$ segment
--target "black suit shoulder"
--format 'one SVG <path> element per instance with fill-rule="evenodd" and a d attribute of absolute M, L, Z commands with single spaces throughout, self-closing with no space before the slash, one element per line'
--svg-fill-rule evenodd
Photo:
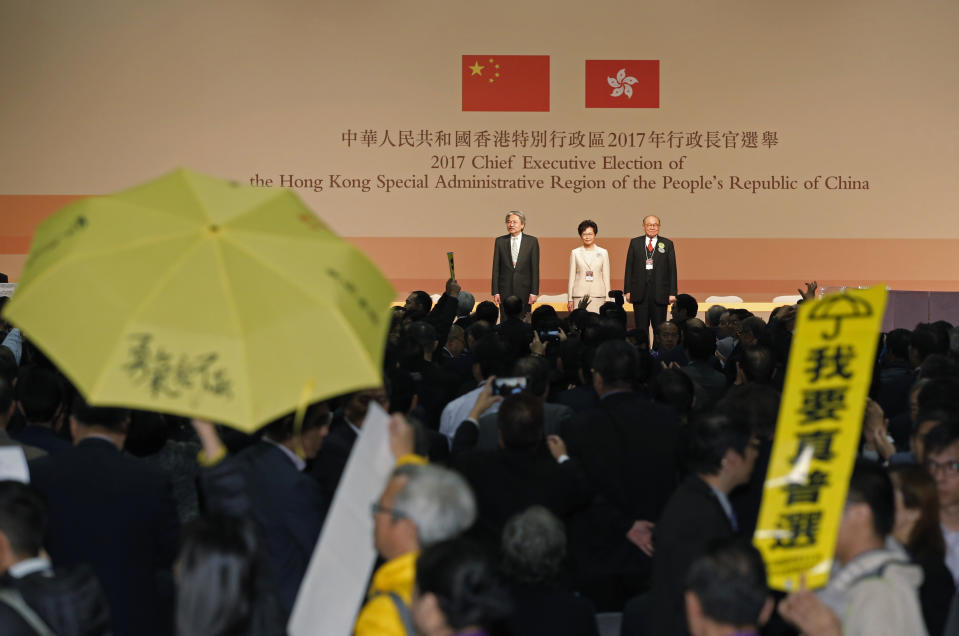
<path fill-rule="evenodd" d="M 581 458 L 584 470 L 594 490 L 613 506 L 616 515 L 609 518 L 615 532 L 626 532 L 633 521 L 641 519 L 656 521 L 678 482 L 680 441 L 680 431 L 674 410 L 644 399 L 636 393 L 625 392 L 604 397 L 599 406 L 574 416 L 567 427 L 568 434 L 567 445 L 571 456 Z"/>
<path fill-rule="evenodd" d="M 122 495 L 154 493 L 171 487 L 170 477 L 162 468 L 143 461 L 139 458 L 122 452 L 106 440 L 85 440 L 78 445 L 57 454 L 41 457 L 29 462 L 31 481 L 39 488 L 48 488 L 58 490 L 71 490 L 84 487 L 87 483 L 95 483 L 98 492 Z M 109 479 L 101 478 L 110 475 Z"/>
<path fill-rule="evenodd" d="M 683 606 L 683 593 L 687 572 L 692 563 L 706 552 L 707 547 L 711 540 L 733 536 L 732 525 L 713 491 L 708 484 L 696 475 L 690 475 L 674 492 L 654 530 L 655 549 L 652 568 L 653 608 L 651 617 L 652 633 L 671 634 L 685 633 L 685 616 Z"/>
<path fill-rule="evenodd" d="M 527 450 L 505 449 L 468 451 L 451 457 L 451 468 L 462 474 L 470 484 L 476 496 L 479 515 L 477 530 L 480 539 L 498 546 L 503 526 L 510 517 L 535 504 L 543 505 L 561 519 L 565 519 L 577 508 L 586 503 L 587 492 L 580 468 L 573 459 L 559 465 L 551 456 L 543 443 L 539 448 Z"/>
<path fill-rule="evenodd" d="M 85 565 L 71 568 L 61 568 L 51 573 L 33 573 L 20 579 L 6 578 L 3 584 L 19 591 L 26 602 L 56 634 L 81 634 L 93 636 L 106 635 L 110 630 L 110 615 L 106 597 L 92 570 Z M 6 617 L 0 620 L 0 634 L 19 633 L 6 631 Z M 27 632 L 33 636 L 33 631 Z"/>
<path fill-rule="evenodd" d="M 36 460 L 30 464 L 32 483 L 48 498 L 49 524 L 45 543 L 56 567 L 86 562 L 92 566 L 102 584 L 111 608 L 113 628 L 116 633 L 152 634 L 162 632 L 169 617 L 167 587 L 159 583 L 164 572 L 168 572 L 176 553 L 179 535 L 179 522 L 170 478 L 163 470 L 119 451 L 111 442 L 96 438 L 83 439 L 76 447 L 55 456 Z"/>
<path fill-rule="evenodd" d="M 323 493 L 331 501 L 358 436 L 343 416 L 337 416 L 331 424 L 329 433 L 324 440 L 322 448 L 315 459 L 311 468 L 311 475 L 319 481 Z"/>

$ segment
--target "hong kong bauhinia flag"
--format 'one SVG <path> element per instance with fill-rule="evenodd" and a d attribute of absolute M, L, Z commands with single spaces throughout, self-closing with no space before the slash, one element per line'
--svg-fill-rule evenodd
<path fill-rule="evenodd" d="M 586 73 L 585 104 L 586 108 L 659 108 L 659 60 L 586 60 Z"/>
<path fill-rule="evenodd" d="M 549 111 L 550 95 L 550 84 L 549 77 L 550 57 L 545 55 L 462 55 L 462 111 Z"/>

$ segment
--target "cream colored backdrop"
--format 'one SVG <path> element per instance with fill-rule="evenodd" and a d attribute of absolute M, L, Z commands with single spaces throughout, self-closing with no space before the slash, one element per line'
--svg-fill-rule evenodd
<path fill-rule="evenodd" d="M 562 293 L 577 222 L 587 217 L 596 220 L 620 278 L 627 237 L 641 232 L 640 218 L 648 212 L 662 216 L 663 234 L 676 240 L 682 289 L 694 293 L 733 293 L 757 299 L 792 291 L 803 277 L 841 285 L 885 281 L 898 288 L 959 289 L 952 265 L 959 242 L 958 118 L 959 3 L 949 0 L 914 3 L 898 0 L 793 3 L 761 1 L 435 2 L 249 2 L 133 2 L 126 0 L 25 2 L 0 0 L 0 140 L 0 269 L 18 277 L 34 224 L 71 198 L 121 189 L 181 165 L 246 182 L 256 175 L 279 184 L 281 175 L 322 179 L 323 192 L 302 188 L 298 192 L 332 228 L 367 248 L 401 290 L 442 284 L 447 249 L 456 250 L 458 278 L 479 295 L 487 294 L 492 237 L 503 232 L 502 214 L 513 207 L 527 211 L 530 233 L 543 238 L 543 292 Z M 533 54 L 550 55 L 551 111 L 540 113 L 460 112 L 461 56 Z M 421 131 L 532 131 L 645 133 L 642 148 L 466 148 L 346 146 L 345 131 L 417 135 Z M 585 109 L 585 59 L 660 59 L 660 109 Z M 466 168 L 474 155 L 600 160 L 605 155 L 663 161 L 662 170 L 481 170 Z M 648 140 L 652 132 L 775 132 L 778 143 L 770 148 L 654 148 Z M 436 176 L 543 178 L 540 190 L 448 190 L 434 188 Z M 784 176 L 797 181 L 796 191 L 729 190 L 730 181 Z M 726 184 L 722 191 L 662 190 L 664 178 L 696 180 L 701 177 Z M 549 187 L 553 176 L 606 180 L 607 188 L 580 192 Z M 387 191 L 375 187 L 378 174 L 392 179 L 426 175 L 430 188 Z M 370 192 L 329 188 L 330 174 L 372 179 Z M 640 175 L 658 184 L 654 190 L 613 189 L 613 179 Z M 823 180 L 831 175 L 868 183 L 869 190 L 827 190 Z M 433 155 L 464 156 L 463 169 L 433 169 Z M 684 156 L 682 169 L 667 167 Z M 818 189 L 803 188 L 818 176 Z"/>

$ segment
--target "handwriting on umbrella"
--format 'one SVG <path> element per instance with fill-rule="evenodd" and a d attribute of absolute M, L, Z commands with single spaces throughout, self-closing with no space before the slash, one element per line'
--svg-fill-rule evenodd
<path fill-rule="evenodd" d="M 326 273 L 330 278 L 339 283 L 342 288 L 355 298 L 359 308 L 369 319 L 372 324 L 379 324 L 379 317 L 377 313 L 366 298 L 361 294 L 354 283 L 350 280 L 346 278 L 338 271 L 332 268 L 328 268 Z"/>
<path fill-rule="evenodd" d="M 81 214 L 76 217 L 73 221 L 63 232 L 52 237 L 45 243 L 36 247 L 31 250 L 30 260 L 35 260 L 43 255 L 59 246 L 64 241 L 68 239 L 79 231 L 87 227 L 88 223 L 87 218 Z"/>
<path fill-rule="evenodd" d="M 123 368 L 134 384 L 146 386 L 155 397 L 177 398 L 188 392 L 201 392 L 220 398 L 229 399 L 233 398 L 233 383 L 226 368 L 219 363 L 220 355 L 214 351 L 198 354 L 175 353 L 163 345 L 155 342 L 154 335 L 149 333 L 136 333 L 128 336 L 131 344 L 128 350 L 129 357 Z"/>

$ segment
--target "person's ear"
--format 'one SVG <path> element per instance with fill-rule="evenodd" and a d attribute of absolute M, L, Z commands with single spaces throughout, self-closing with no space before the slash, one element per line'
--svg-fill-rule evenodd
<path fill-rule="evenodd" d="M 911 524 L 915 524 L 919 519 L 921 515 L 920 509 L 916 508 L 909 508 L 907 507 L 903 509 L 901 514 L 904 516 L 905 520 Z"/>
<path fill-rule="evenodd" d="M 413 616 L 416 627 L 420 629 L 422 633 L 428 633 L 426 631 L 441 630 L 447 625 L 443 614 L 439 606 L 437 597 L 432 592 L 426 592 L 418 595 L 413 604 Z"/>
<path fill-rule="evenodd" d="M 685 605 L 687 621 L 689 628 L 689 632 L 694 634 L 701 633 L 701 628 L 704 618 L 701 604 L 695 593 L 690 590 L 685 590 Z"/>
<path fill-rule="evenodd" d="M 868 504 L 864 502 L 857 502 L 853 503 L 848 503 L 844 515 L 858 524 L 868 524 L 871 528 L 872 524 L 872 512 Z"/>
<path fill-rule="evenodd" d="M 721 461 L 722 468 L 726 468 L 728 465 L 737 460 L 741 457 L 734 449 L 730 448 L 726 450 L 726 451 Z"/>
<path fill-rule="evenodd" d="M 775 607 L 775 604 L 772 597 L 767 597 L 759 616 L 758 621 L 758 626 L 764 626 L 768 621 L 771 616 L 773 611 Z"/>
<path fill-rule="evenodd" d="M 17 562 L 17 560 L 14 554 L 9 540 L 6 534 L 2 531 L 0 531 L 0 573 L 5 573 L 9 568 L 11 566 Z"/>

